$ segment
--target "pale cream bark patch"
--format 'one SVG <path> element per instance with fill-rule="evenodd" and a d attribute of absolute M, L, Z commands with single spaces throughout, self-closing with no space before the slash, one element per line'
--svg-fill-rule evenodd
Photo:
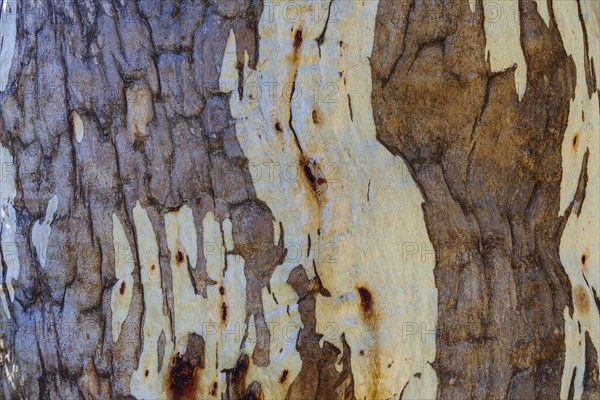
<path fill-rule="evenodd" d="M 260 383 L 265 399 L 284 399 L 290 386 L 299 373 L 302 367 L 302 362 L 296 348 L 297 336 L 302 327 L 297 303 L 298 298 L 292 288 L 285 283 L 287 275 L 280 273 L 284 270 L 278 269 L 271 280 L 272 291 L 271 293 L 264 287 L 262 291 L 262 297 L 265 319 L 271 335 L 269 350 L 269 365 L 265 367 L 257 367 L 252 361 L 247 376 L 247 382 L 256 381 Z M 255 326 L 252 326 L 252 330 L 248 333 L 250 338 L 256 340 Z M 250 346 L 246 349 L 248 355 L 251 356 L 254 346 Z M 273 286 L 277 288 L 278 298 L 275 302 Z"/>
<path fill-rule="evenodd" d="M 213 283 L 206 288 L 207 298 L 196 293 L 188 268 L 196 268 L 198 254 L 197 235 L 193 212 L 189 206 L 184 205 L 178 210 L 166 214 L 164 221 L 168 249 L 170 253 L 170 266 L 173 289 L 173 335 L 170 329 L 170 320 L 164 308 L 158 260 L 158 247 L 155 234 L 146 212 L 138 204 L 134 210 L 134 218 L 142 275 L 142 283 L 144 290 L 144 343 L 139 365 L 131 380 L 131 391 L 137 398 L 165 398 L 169 389 L 169 373 L 171 360 L 186 353 L 190 334 L 201 335 L 204 341 L 204 367 L 193 376 L 198 382 L 195 388 L 197 398 L 219 398 L 226 388 L 226 375 L 222 371 L 234 368 L 243 351 L 241 347 L 245 329 L 246 301 L 246 284 L 244 270 L 244 260 L 241 256 L 227 253 L 233 249 L 231 220 L 227 219 L 221 223 L 215 219 L 213 212 L 208 212 L 203 219 L 202 245 L 209 277 Z M 158 341 L 162 332 L 165 336 L 166 344 L 161 370 L 157 370 Z"/>
<path fill-rule="evenodd" d="M 223 234 L 223 238 L 225 245 L 225 247 L 228 252 L 234 250 L 234 246 L 232 230 L 232 225 L 231 220 L 228 218 L 223 221 L 222 226 Z"/>
<path fill-rule="evenodd" d="M 225 51 L 222 62 L 221 73 L 219 79 L 220 90 L 225 93 L 230 92 L 236 88 L 238 77 L 238 71 L 236 67 L 237 62 L 236 45 L 236 39 L 233 30 L 230 30 L 230 33 L 227 42 Z"/>
<path fill-rule="evenodd" d="M 580 1 L 584 25 L 582 25 L 579 17 L 578 2 L 560 1 L 553 2 L 553 9 L 566 52 L 573 57 L 577 75 L 575 95 L 571 102 L 568 125 L 564 137 L 562 152 L 563 165 L 563 174 L 561 184 L 561 215 L 573 201 L 573 207 L 561 239 L 560 250 L 561 261 L 569 277 L 572 289 L 574 310 L 572 316 L 565 307 L 565 342 L 566 350 L 560 397 L 567 399 L 574 370 L 576 370 L 574 382 L 574 398 L 582 398 L 586 348 L 585 334 L 589 333 L 590 338 L 596 350 L 600 349 L 600 315 L 594 297 L 594 291 L 600 295 L 600 246 L 598 234 L 600 227 L 600 146 L 600 127 L 599 100 L 597 90 L 589 97 L 585 68 L 585 48 L 584 29 L 587 34 L 589 46 L 589 57 L 593 60 L 596 76 L 598 78 L 600 55 L 599 39 L 600 35 L 600 8 L 596 1 Z M 582 165 L 586 152 L 589 152 L 587 163 L 587 184 L 584 201 L 580 204 L 574 199 L 582 170 Z"/>
<path fill-rule="evenodd" d="M 115 277 L 117 280 L 111 292 L 112 336 L 114 343 L 118 340 L 121 331 L 121 327 L 129 312 L 133 291 L 133 281 L 134 263 L 133 254 L 123 227 L 117 215 L 113 213 L 112 217 L 113 229 L 113 243 L 115 262 Z"/>
<path fill-rule="evenodd" d="M 483 6 L 485 19 L 484 23 L 486 42 L 486 56 L 489 60 L 490 66 L 492 72 L 500 72 L 516 66 L 515 75 L 515 80 L 516 90 L 520 100 L 526 91 L 527 79 L 527 67 L 520 40 L 520 20 L 519 15 L 518 0 L 504 0 L 500 1 L 490 0 L 483 0 Z"/>
<path fill-rule="evenodd" d="M 32 229 L 31 239 L 35 249 L 39 264 L 43 269 L 46 265 L 46 257 L 49 239 L 51 232 L 51 226 L 56 214 L 58 203 L 58 197 L 55 195 L 50 199 L 48 203 L 44 220 L 38 220 L 34 225 Z"/>
<path fill-rule="evenodd" d="M 80 116 L 76 111 L 72 111 L 71 114 L 71 119 L 74 133 L 76 141 L 79 143 L 81 143 L 83 139 L 84 135 L 84 127 L 83 122 Z"/>
<path fill-rule="evenodd" d="M 219 299 L 210 299 L 221 306 L 221 317 L 226 311 L 226 320 L 224 326 L 222 326 L 221 343 L 218 356 L 219 364 L 219 369 L 234 369 L 241 353 L 241 344 L 244 332 L 243 329 L 246 316 L 245 302 L 246 300 L 246 281 L 244 271 L 245 260 L 239 255 L 227 255 L 227 266 L 223 278 L 223 296 Z"/>
<path fill-rule="evenodd" d="M 140 274 L 143 287 L 144 313 L 142 333 L 143 346 L 137 369 L 132 373 L 130 384 L 131 394 L 139 399 L 151 399 L 166 398 L 166 392 L 164 387 L 165 375 L 168 369 L 169 359 L 173 349 L 170 321 L 164 310 L 163 305 L 164 300 L 161 281 L 161 268 L 159 262 L 159 251 L 156 234 L 146 211 L 138 202 L 133 210 L 136 238 L 140 263 Z M 165 336 L 165 350 L 161 361 L 158 357 L 158 342 L 162 332 Z M 162 364 L 162 369 L 158 371 L 158 364 Z"/>
<path fill-rule="evenodd" d="M 469 5 L 471 12 L 475 12 L 477 4 L 477 0 L 468 0 L 469 4 Z"/>
<path fill-rule="evenodd" d="M 581 0 L 580 2 L 582 18 L 583 18 L 587 34 L 590 51 L 590 58 L 592 61 L 594 74 L 598 83 L 600 80 L 600 57 L 599 53 L 600 45 L 600 2 L 593 0 Z"/>
<path fill-rule="evenodd" d="M 0 92 L 4 91 L 8 83 L 9 74 L 11 67 L 15 49 L 16 41 L 17 25 L 16 23 L 17 1 L 5 0 L 0 0 L 0 85 Z"/>
<path fill-rule="evenodd" d="M 147 84 L 137 84 L 126 89 L 127 111 L 127 121 L 128 131 L 134 138 L 139 137 L 143 137 L 147 135 L 147 126 L 154 118 L 154 111 L 152 94 Z"/>
<path fill-rule="evenodd" d="M 325 29 L 326 18 L 316 18 L 314 7 L 328 9 L 329 1 L 306 3 L 299 19 L 285 17 L 282 4 L 263 13 L 260 24 L 260 53 L 257 71 L 244 68 L 244 98 L 240 101 L 233 94 L 230 102 L 233 116 L 237 118 L 236 132 L 245 155 L 255 165 L 275 166 L 277 174 L 253 174 L 257 196 L 268 205 L 277 221 L 282 223 L 284 243 L 288 250 L 311 238 L 311 251 L 302 253 L 292 262 L 290 258 L 276 269 L 271 282 L 280 282 L 273 290 L 279 301 L 288 292 L 286 303 L 293 305 L 294 297 L 285 281 L 292 267 L 303 265 L 310 277 L 314 277 L 313 260 L 324 287 L 331 293 L 331 297 L 317 296 L 317 329 L 342 350 L 341 337 L 343 332 L 352 352 L 352 365 L 356 398 L 388 398 L 399 395 L 405 386 L 415 396 L 434 398 L 437 391 L 437 377 L 431 365 L 435 358 L 435 336 L 437 317 L 437 294 L 433 273 L 435 261 L 432 246 L 427 235 L 421 205 L 423 200 L 403 161 L 389 153 L 377 140 L 371 105 L 371 74 L 368 58 L 372 49 L 377 2 L 336 2 L 335 15 L 331 15 L 320 50 L 317 41 Z M 260 97 L 247 88 L 261 87 Z M 326 329 L 336 326 L 336 335 Z M 263 294 L 268 315 L 269 302 Z M 268 378 L 256 378 L 262 384 Z"/>
<path fill-rule="evenodd" d="M 14 301 L 14 292 L 13 281 L 18 279 L 20 267 L 15 238 L 17 218 L 13 203 L 16 196 L 16 184 L 15 180 L 16 172 L 16 166 L 13 161 L 13 158 L 9 151 L 0 144 L 0 247 L 0 261 L 6 264 L 7 268 L 5 277 L 0 273 L 0 286 L 4 286 L 8 289 L 10 302 Z M 8 318 L 11 318 L 5 293 L 2 289 L 0 297 L 5 314 Z"/>

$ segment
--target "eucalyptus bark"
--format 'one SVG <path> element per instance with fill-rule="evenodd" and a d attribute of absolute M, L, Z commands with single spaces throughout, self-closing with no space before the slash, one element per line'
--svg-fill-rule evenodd
<path fill-rule="evenodd" d="M 2 272 L 0 323 L 0 399 L 122 399 L 126 398 L 325 399 L 518 399 L 599 398 L 600 390 L 598 347 L 600 343 L 599 146 L 600 5 L 591 0 L 446 0 L 442 1 L 256 0 L 0 0 L 0 256 Z"/>

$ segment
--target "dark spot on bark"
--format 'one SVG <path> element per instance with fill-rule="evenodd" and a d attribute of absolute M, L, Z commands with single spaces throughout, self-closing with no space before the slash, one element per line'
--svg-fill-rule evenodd
<path fill-rule="evenodd" d="M 175 258 L 176 258 L 177 263 L 182 263 L 184 259 L 184 256 L 182 252 L 181 251 L 177 251 Z"/>
<path fill-rule="evenodd" d="M 317 162 L 313 160 L 305 160 L 307 159 L 301 161 L 303 168 L 304 173 L 311 186 L 313 190 L 317 195 L 322 193 L 321 192 L 325 189 L 321 186 L 327 183 L 327 181 Z"/>
<path fill-rule="evenodd" d="M 228 306 L 227 305 L 224 301 L 222 304 L 221 310 L 222 309 L 221 313 L 222 321 L 226 321 L 227 319 Z"/>
<path fill-rule="evenodd" d="M 364 356 L 365 353 L 364 350 L 362 350 L 358 353 L 362 356 Z"/>
<path fill-rule="evenodd" d="M 372 313 L 373 309 L 373 303 L 374 301 L 372 295 L 368 289 L 364 287 L 358 287 L 357 289 L 360 296 L 360 305 L 364 315 L 369 315 Z"/>
<path fill-rule="evenodd" d="M 314 184 L 315 182 L 316 184 L 316 177 L 313 175 L 311 170 L 308 164 L 307 163 L 304 167 L 304 172 L 309 181 Z"/>
<path fill-rule="evenodd" d="M 156 265 L 151 265 L 151 270 L 154 271 L 156 267 L 154 266 Z"/>
<path fill-rule="evenodd" d="M 123 281 L 120 286 L 120 287 L 119 291 L 121 295 L 124 295 L 125 290 L 126 286 L 126 283 L 127 282 Z"/>
<path fill-rule="evenodd" d="M 318 114 L 317 110 L 313 110 L 312 113 L 312 119 L 314 124 L 318 124 L 319 122 Z"/>
<path fill-rule="evenodd" d="M 577 134 L 573 137 L 572 144 L 572 145 L 574 149 L 577 145 L 578 140 L 578 136 Z"/>
<path fill-rule="evenodd" d="M 180 13 L 180 9 L 178 8 L 176 8 L 172 11 L 171 16 L 172 18 L 176 18 Z"/>
<path fill-rule="evenodd" d="M 225 290 L 223 286 L 220 286 L 219 291 L 221 295 L 224 295 L 225 294 Z"/>
<path fill-rule="evenodd" d="M 286 369 L 285 368 L 279 378 L 279 383 L 282 384 L 284 383 L 287 378 L 289 371 Z"/>
<path fill-rule="evenodd" d="M 148 377 L 149 375 L 149 371 L 147 368 L 145 371 L 145 377 Z"/>
<path fill-rule="evenodd" d="M 340 41 L 339 44 L 340 47 L 343 47 L 344 43 L 343 41 Z"/>
<path fill-rule="evenodd" d="M 283 129 L 280 122 L 278 120 L 275 125 L 275 129 L 278 133 L 282 133 L 283 131 Z"/>
<path fill-rule="evenodd" d="M 586 256 L 584 253 L 581 257 L 581 263 L 584 264 L 586 263 Z"/>
<path fill-rule="evenodd" d="M 415 373 L 414 376 L 415 377 L 419 379 L 421 378 L 421 373 Z"/>
<path fill-rule="evenodd" d="M 585 289 L 582 285 L 578 285 L 574 288 L 573 292 L 576 308 L 581 312 L 585 314 L 589 312 L 590 308 L 590 302 L 589 297 Z"/>
<path fill-rule="evenodd" d="M 177 353 L 177 355 L 172 359 L 168 376 L 168 390 L 171 397 L 174 400 L 193 398 L 195 394 L 196 384 L 195 377 L 197 368 L 193 367 L 187 358 Z"/>
<path fill-rule="evenodd" d="M 183 41 L 185 41 L 186 37 L 187 36 L 183 35 L 179 38 Z"/>
<path fill-rule="evenodd" d="M 247 354 L 243 354 L 238 360 L 235 367 L 231 373 L 231 377 L 228 386 L 228 391 L 232 394 L 232 398 L 239 399 L 243 398 L 246 391 L 246 377 L 248 370 L 250 359 Z"/>
<path fill-rule="evenodd" d="M 248 387 L 246 392 L 243 398 L 243 400 L 262 400 L 264 399 L 261 386 L 259 382 L 253 381 Z"/>
<path fill-rule="evenodd" d="M 294 39 L 294 48 L 297 49 L 302 45 L 303 39 L 303 33 L 301 29 L 299 29 L 295 32 Z"/>
<path fill-rule="evenodd" d="M 218 388 L 217 382 L 213 382 L 211 393 L 212 396 L 216 396 L 217 394 L 217 386 Z"/>

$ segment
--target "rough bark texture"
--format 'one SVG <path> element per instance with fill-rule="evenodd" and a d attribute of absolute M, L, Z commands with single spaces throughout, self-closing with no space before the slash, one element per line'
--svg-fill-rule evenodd
<path fill-rule="evenodd" d="M 598 216 L 598 165 L 598 84 L 600 7 L 583 0 L 567 15 L 579 24 L 581 52 L 574 52 L 555 12 L 557 0 L 520 0 L 514 3 L 517 48 L 505 43 L 511 65 L 503 69 L 490 24 L 489 0 L 414 0 L 273 2 L 266 0 L 18 0 L 0 0 L 0 254 L 2 276 L 0 322 L 0 399 L 217 398 L 234 399 L 410 399 L 433 393 L 444 399 L 557 399 L 566 396 L 596 400 L 600 396 L 598 319 L 600 283 L 597 222 L 585 234 L 592 244 L 576 254 L 577 281 L 565 261 L 569 243 L 562 234 L 583 215 Z M 321 101 L 293 100 L 305 82 L 320 79 Z M 278 100 L 254 99 L 256 86 L 268 97 L 273 70 L 285 90 Z M 287 173 L 288 169 L 272 170 L 272 160 L 297 172 L 292 182 L 261 182 L 260 176 Z M 589 104 L 580 118 L 590 126 L 575 133 L 571 126 L 580 93 Z M 312 254 L 333 243 L 339 252 L 334 264 Z M 328 101 L 329 73 L 335 77 L 335 106 Z M 409 310 L 425 310 L 432 300 L 437 309 L 417 319 Z M 14 56 L 11 47 L 11 21 L 16 21 Z M 405 341 L 406 334 L 423 338 L 418 344 Z M 435 267 L 426 258 L 435 252 Z"/>
<path fill-rule="evenodd" d="M 374 106 L 379 138 L 393 152 L 405 158 L 425 196 L 424 208 L 428 231 L 436 250 L 436 284 L 440 291 L 436 367 L 440 381 L 440 396 L 444 398 L 558 398 L 560 387 L 550 383 L 560 381 L 564 359 L 563 309 L 570 300 L 570 285 L 561 265 L 558 251 L 565 217 L 558 217 L 561 170 L 561 145 L 568 118 L 570 100 L 574 91 L 574 66 L 563 48 L 556 24 L 547 27 L 536 11 L 534 1 L 520 1 L 521 40 L 528 68 L 527 92 L 520 102 L 515 91 L 514 69 L 494 74 L 486 63 L 482 5 L 472 14 L 466 2 L 417 2 L 400 11 L 395 1 L 381 1 L 377 35 L 372 61 L 374 76 Z M 394 28 L 393 19 L 404 21 L 405 27 Z"/>

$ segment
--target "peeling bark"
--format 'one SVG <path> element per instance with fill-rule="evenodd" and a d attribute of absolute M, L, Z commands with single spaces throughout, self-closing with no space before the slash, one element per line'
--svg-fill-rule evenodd
<path fill-rule="evenodd" d="M 454 2 L 438 3 L 416 2 L 406 19 L 392 1 L 381 1 L 372 61 L 374 73 L 373 99 L 379 138 L 392 152 L 406 159 L 425 196 L 425 219 L 436 253 L 436 284 L 440 292 L 436 368 L 440 381 L 439 398 L 564 398 L 569 387 L 564 380 L 570 379 L 571 351 L 583 358 L 585 351 L 571 350 L 568 311 L 579 298 L 587 303 L 589 286 L 579 286 L 563 255 L 574 247 L 569 230 L 573 214 L 560 207 L 565 186 L 579 182 L 566 168 L 572 161 L 581 167 L 581 161 L 562 150 L 572 142 L 573 119 L 581 118 L 580 103 L 570 103 L 580 90 L 588 94 L 584 73 L 577 64 L 580 57 L 586 58 L 581 37 L 571 36 L 561 27 L 576 18 L 576 3 L 555 1 L 541 7 L 539 2 L 526 0 L 513 3 L 516 20 L 509 20 L 506 12 L 491 16 L 488 2 Z M 597 145 L 598 111 L 589 112 L 587 121 L 596 131 L 580 149 Z M 598 201 L 591 204 L 593 214 L 598 215 Z M 578 362 L 577 376 L 583 373 L 584 363 Z M 394 25 L 394 21 L 406 21 L 404 26 Z M 597 228 L 590 239 L 597 242 Z M 389 61 L 398 56 L 392 70 Z M 586 30 L 577 20 L 576 28 Z M 590 313 L 598 319 L 598 309 Z M 575 389 L 575 399 L 582 391 Z M 563 386 L 558 385 L 562 374 Z"/>
<path fill-rule="evenodd" d="M 0 0 L 0 394 L 0 398 L 321 399 L 521 399 L 596 398 L 600 389 L 598 374 L 600 340 L 599 163 L 600 6 L 593 0 L 297 1 L 251 0 L 78 0 L 72 1 Z"/>

